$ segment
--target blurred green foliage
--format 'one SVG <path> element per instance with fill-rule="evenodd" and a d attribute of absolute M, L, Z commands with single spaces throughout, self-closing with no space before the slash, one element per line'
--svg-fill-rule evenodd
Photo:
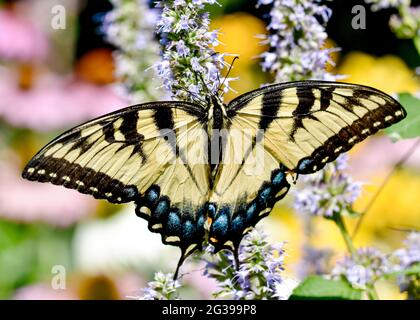
<path fill-rule="evenodd" d="M 400 139 L 408 139 L 418 137 L 420 136 L 420 100 L 414 96 L 408 93 L 402 93 L 398 95 L 398 99 L 403 106 L 407 112 L 407 117 L 405 120 L 398 123 L 386 129 L 386 131 L 390 136 L 391 138 Z"/>
<path fill-rule="evenodd" d="M 43 224 L 22 224 L 11 222 L 4 220 L 0 220 L 0 295 L 0 299 L 9 298 L 12 293 L 18 288 L 35 282 L 48 280 L 52 277 L 51 270 L 54 265 L 63 265 L 68 273 L 72 270 L 72 254 L 71 245 L 73 234 L 73 228 L 67 229 L 59 229 Z"/>
<path fill-rule="evenodd" d="M 290 299 L 291 300 L 314 300 L 312 299 L 321 300 L 360 300 L 362 296 L 362 291 L 352 288 L 350 284 L 345 280 L 330 280 L 320 276 L 310 276 L 305 279 L 300 285 L 296 287 Z"/>

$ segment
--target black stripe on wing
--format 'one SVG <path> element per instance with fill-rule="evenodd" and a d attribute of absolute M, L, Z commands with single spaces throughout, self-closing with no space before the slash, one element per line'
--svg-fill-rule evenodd
<path fill-rule="evenodd" d="M 35 155 L 25 168 L 22 174 L 24 178 L 33 181 L 48 182 L 78 191 L 85 194 L 89 194 L 98 199 L 105 199 L 112 203 L 121 203 L 133 201 L 136 205 L 136 214 L 147 220 L 150 231 L 160 233 L 164 243 L 179 246 L 185 256 L 200 247 L 204 233 L 204 214 L 206 210 L 205 202 L 198 209 L 188 204 L 182 204 L 182 208 L 173 202 L 169 196 L 160 194 L 160 187 L 153 183 L 142 195 L 137 185 L 126 183 L 105 173 L 77 163 L 93 147 L 97 147 L 95 155 L 114 145 L 117 150 L 113 156 L 129 147 L 133 150 L 129 159 L 136 153 L 140 157 L 134 156 L 140 160 L 134 164 L 140 168 L 142 164 L 148 160 L 142 147 L 145 142 L 145 138 L 138 126 L 139 112 L 146 110 L 151 110 L 151 119 L 155 125 L 156 129 L 174 129 L 175 113 L 173 109 L 182 110 L 191 115 L 201 123 L 205 123 L 207 116 L 205 110 L 194 104 L 179 102 L 161 102 L 133 106 L 115 112 L 96 119 L 71 129 L 51 142 Z M 64 148 L 72 144 L 63 156 L 45 155 L 55 147 Z M 69 153 L 74 151 L 79 152 L 76 161 L 72 162 L 64 159 Z M 94 135 L 101 138 L 91 140 Z"/>
<path fill-rule="evenodd" d="M 45 157 L 45 153 L 56 145 L 61 144 L 65 146 L 70 143 L 74 143 L 67 153 L 78 149 L 81 155 L 88 151 L 96 141 L 87 142 L 89 137 L 101 130 L 105 141 L 110 144 L 115 143 L 121 143 L 122 147 L 134 145 L 134 152 L 138 152 L 144 160 L 147 156 L 142 152 L 141 146 L 144 136 L 138 132 L 136 125 L 138 118 L 138 111 L 145 110 L 155 110 L 155 114 L 163 114 L 166 118 L 160 117 L 156 117 L 155 122 L 164 120 L 170 124 L 172 117 L 172 108 L 178 108 L 196 117 L 200 122 L 204 123 L 207 119 L 207 113 L 200 106 L 186 102 L 159 102 L 134 105 L 97 118 L 75 127 L 65 132 L 42 148 L 29 162 L 25 167 L 22 173 L 22 177 L 29 180 L 43 182 L 50 182 L 56 184 L 64 184 L 58 178 L 61 172 L 67 172 L 66 165 L 64 162 L 54 161 Z M 122 119 L 122 123 L 119 130 L 124 136 L 123 140 L 115 138 L 115 131 L 114 124 L 118 119 Z M 82 136 L 82 131 L 98 126 L 97 130 L 91 132 L 86 136 Z M 52 176 L 47 175 L 42 172 L 48 170 Z M 81 172 L 72 167 L 68 170 Z M 74 187 L 71 183 L 69 189 Z M 158 127 L 163 123 L 159 122 Z"/>
<path fill-rule="evenodd" d="M 289 141 L 298 143 L 297 131 L 301 129 L 306 130 L 313 138 L 313 143 L 320 144 L 312 153 L 301 159 L 296 168 L 288 168 L 299 173 L 312 173 L 323 168 L 325 164 L 336 159 L 338 155 L 349 150 L 357 143 L 380 130 L 400 121 L 406 116 L 406 112 L 399 102 L 390 96 L 376 89 L 366 86 L 344 83 L 320 81 L 302 81 L 277 84 L 261 88 L 245 94 L 233 100 L 229 105 L 227 109 L 228 116 L 232 118 L 238 116 L 247 117 L 247 107 L 254 98 L 261 96 L 262 105 L 260 111 L 259 129 L 267 130 L 265 134 L 270 134 L 270 126 L 276 125 L 275 119 L 289 118 L 293 119 L 293 125 L 289 135 Z M 304 126 L 304 119 L 316 120 L 326 130 L 330 130 L 320 116 L 322 112 L 330 114 L 331 118 L 338 117 L 342 123 L 347 123 L 324 142 L 318 141 L 316 125 Z M 277 116 L 282 110 L 284 95 L 288 89 L 296 89 L 296 108 L 288 115 Z M 345 112 L 351 113 L 354 120 L 350 121 L 347 117 L 342 118 Z M 378 105 L 372 109 L 367 107 L 367 102 Z M 367 111 L 362 115 L 357 113 L 355 108 Z M 342 109 L 343 114 L 337 113 L 337 107 Z M 290 102 L 287 107 L 290 109 Z M 255 112 L 251 115 L 255 116 Z"/>

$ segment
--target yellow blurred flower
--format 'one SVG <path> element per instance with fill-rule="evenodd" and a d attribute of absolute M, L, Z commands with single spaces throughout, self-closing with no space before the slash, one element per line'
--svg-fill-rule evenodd
<path fill-rule="evenodd" d="M 78 292 L 80 299 L 85 300 L 118 300 L 122 298 L 115 283 L 110 277 L 103 275 L 94 276 L 82 278 L 79 284 L 78 288 Z"/>
<path fill-rule="evenodd" d="M 401 246 L 402 239 L 406 236 L 406 232 L 398 232 L 397 229 L 420 229 L 420 207 L 416 205 L 420 196 L 420 176 L 406 171 L 402 171 L 394 174 L 385 187 L 364 219 L 360 229 L 354 240 L 355 247 L 374 246 L 378 246 L 386 250 Z M 314 227 L 314 236 L 312 237 L 313 245 L 317 247 L 329 247 L 339 252 L 344 252 L 346 248 L 339 231 L 333 222 L 320 218 L 313 219 Z M 356 212 L 363 212 L 383 181 L 385 174 L 381 174 L 364 185 L 362 195 L 356 202 L 354 207 Z M 348 229 L 351 235 L 357 222 L 357 219 L 349 217 L 345 219 Z"/>
<path fill-rule="evenodd" d="M 258 55 L 267 50 L 266 46 L 261 45 L 257 35 L 264 34 L 266 33 L 266 27 L 263 21 L 247 13 L 240 12 L 232 14 L 225 15 L 213 21 L 211 25 L 211 29 L 220 29 L 219 41 L 222 43 L 216 48 L 216 51 L 234 54 L 238 54 L 240 58 L 235 64 L 235 68 L 243 68 L 247 67 L 251 64 L 254 64 L 259 60 L 255 59 Z"/>
<path fill-rule="evenodd" d="M 263 219 L 261 223 L 261 229 L 266 230 L 270 237 L 270 242 L 274 243 L 286 241 L 286 246 L 285 248 L 286 252 L 285 261 L 287 266 L 289 267 L 298 262 L 301 257 L 301 249 L 305 239 L 303 231 L 302 222 L 287 204 L 280 204 L 274 208 L 270 215 L 270 219 Z M 288 270 L 292 273 L 293 270 Z"/>
<path fill-rule="evenodd" d="M 380 300 L 406 300 L 407 296 L 406 292 L 400 292 L 399 288 L 396 284 L 391 282 L 392 281 L 381 280 L 376 283 L 375 286 L 377 292 Z"/>
<path fill-rule="evenodd" d="M 246 68 L 236 69 L 236 61 L 234 68 L 231 72 L 230 76 L 236 77 L 240 80 L 236 81 L 232 81 L 230 84 L 234 91 L 230 91 L 225 94 L 224 99 L 225 102 L 228 102 L 233 99 L 239 95 L 258 88 L 265 83 L 269 83 L 265 74 L 261 70 L 258 66 L 250 67 Z"/>
<path fill-rule="evenodd" d="M 361 52 L 351 52 L 345 56 L 338 69 L 338 73 L 348 76 L 344 81 L 354 83 L 362 84 L 374 87 L 390 94 L 398 92 L 409 92 L 413 93 L 420 90 L 420 83 L 415 79 L 414 74 L 408 67 L 403 60 L 396 56 L 390 55 L 386 55 L 382 57 L 377 57 Z"/>
<path fill-rule="evenodd" d="M 221 44 L 215 48 L 216 52 L 234 54 L 240 57 L 235 63 L 230 75 L 232 77 L 237 77 L 241 80 L 230 83 L 236 92 L 228 92 L 225 97 L 225 102 L 230 101 L 238 95 L 257 88 L 264 83 L 269 82 L 259 66 L 259 61 L 258 56 L 262 53 L 267 50 L 267 46 L 261 45 L 257 35 L 266 34 L 266 27 L 263 21 L 247 13 L 240 12 L 223 16 L 213 21 L 211 25 L 211 29 L 220 29 L 220 33 L 219 40 Z M 228 56 L 227 62 L 231 62 Z"/>
<path fill-rule="evenodd" d="M 381 193 L 367 214 L 360 229 L 361 233 L 371 235 L 372 240 L 382 238 L 389 244 L 396 246 L 400 246 L 399 239 L 395 239 L 394 234 L 399 238 L 404 238 L 405 232 L 392 232 L 393 229 L 420 229 L 420 206 L 418 206 L 418 200 L 420 197 L 420 176 L 408 171 L 398 171 L 392 177 L 385 186 Z M 362 212 L 378 189 L 385 176 L 381 175 L 371 180 L 369 184 L 365 185 L 363 195 L 355 204 L 356 211 Z"/>

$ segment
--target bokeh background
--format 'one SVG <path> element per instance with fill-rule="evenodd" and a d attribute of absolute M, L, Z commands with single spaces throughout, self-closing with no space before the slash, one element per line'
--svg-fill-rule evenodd
<path fill-rule="evenodd" d="M 140 294 L 141 289 L 156 271 L 170 272 L 174 269 L 179 253 L 177 248 L 162 245 L 159 234 L 150 234 L 146 222 L 135 216 L 131 205 L 112 205 L 60 187 L 25 181 L 19 176 L 23 166 L 43 145 L 60 133 L 86 120 L 126 106 L 128 100 L 115 90 L 113 48 L 105 39 L 101 26 L 104 15 L 113 7 L 107 0 L 34 0 L 4 1 L 0 2 L 0 299 L 123 299 Z M 367 7 L 367 27 L 364 31 L 351 29 L 352 7 L 361 1 L 331 1 L 328 5 L 334 11 L 327 28 L 329 36 L 327 45 L 342 48 L 331 57 L 337 63 L 330 71 L 347 76 L 343 81 L 370 85 L 390 94 L 405 92 L 420 94 L 420 65 L 419 56 L 410 40 L 397 39 L 387 24 L 393 9 L 371 13 Z M 407 229 L 420 229 L 420 147 L 391 177 L 365 218 L 355 241 L 356 246 L 374 245 L 386 252 L 400 246 Z M 272 80 L 261 71 L 257 56 L 265 50 L 255 35 L 266 33 L 266 10 L 254 8 L 254 0 L 218 0 L 223 5 L 212 8 L 212 27 L 221 29 L 221 44 L 216 50 L 240 55 L 231 76 L 241 78 L 231 86 L 240 94 Z M 302 269 L 302 248 L 308 243 L 315 247 L 331 250 L 330 266 L 334 264 L 334 259 L 345 251 L 345 246 L 333 223 L 321 218 L 313 220 L 313 231 L 310 239 L 305 233 L 303 220 L 291 209 L 292 195 L 288 195 L 261 224 L 273 241 L 287 241 L 286 274 L 298 280 Z M 388 173 L 413 144 L 415 140 L 405 140 L 394 143 L 385 135 L 375 135 L 350 152 L 350 172 L 355 180 L 363 181 L 363 193 L 356 205 L 357 210 L 363 211 Z M 185 268 L 183 296 L 189 298 L 210 298 L 215 284 L 201 275 L 200 263 L 188 263 Z M 66 29 L 57 31 L 51 28 L 51 8 L 58 3 L 66 8 Z M 383 281 L 378 289 L 381 298 L 404 298 L 396 286 Z M 65 269 L 65 289 L 54 290 L 51 285 L 58 266 Z M 353 228 L 356 221 L 349 219 L 348 224 Z M 227 101 L 236 95 L 229 93 Z"/>

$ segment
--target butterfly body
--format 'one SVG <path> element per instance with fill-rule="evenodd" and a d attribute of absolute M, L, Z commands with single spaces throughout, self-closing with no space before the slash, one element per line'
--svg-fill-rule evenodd
<path fill-rule="evenodd" d="M 319 170 L 368 136 L 404 118 L 406 113 L 396 100 L 382 92 L 369 87 L 342 83 L 315 81 L 305 81 L 272 85 L 244 94 L 226 105 L 216 96 L 208 96 L 205 104 L 174 101 L 148 103 L 129 107 L 101 117 L 69 130 L 44 147 L 28 164 L 22 174 L 26 179 L 57 184 L 115 203 L 135 202 L 136 214 L 147 220 L 150 231 L 160 233 L 164 243 L 179 246 L 182 252 L 181 262 L 189 254 L 200 247 L 206 239 L 218 250 L 225 249 L 236 251 L 243 236 L 260 220 L 269 214 L 276 202 L 283 198 L 290 188 L 289 175 L 308 174 Z"/>
<path fill-rule="evenodd" d="M 209 96 L 207 100 L 208 107 L 207 108 L 208 112 L 207 119 L 208 151 L 208 156 L 211 174 L 210 181 L 211 186 L 213 186 L 213 181 L 217 172 L 218 166 L 222 159 L 222 143 L 220 133 L 222 129 L 227 127 L 228 120 L 226 110 L 226 106 L 221 100 L 218 96 Z"/>

